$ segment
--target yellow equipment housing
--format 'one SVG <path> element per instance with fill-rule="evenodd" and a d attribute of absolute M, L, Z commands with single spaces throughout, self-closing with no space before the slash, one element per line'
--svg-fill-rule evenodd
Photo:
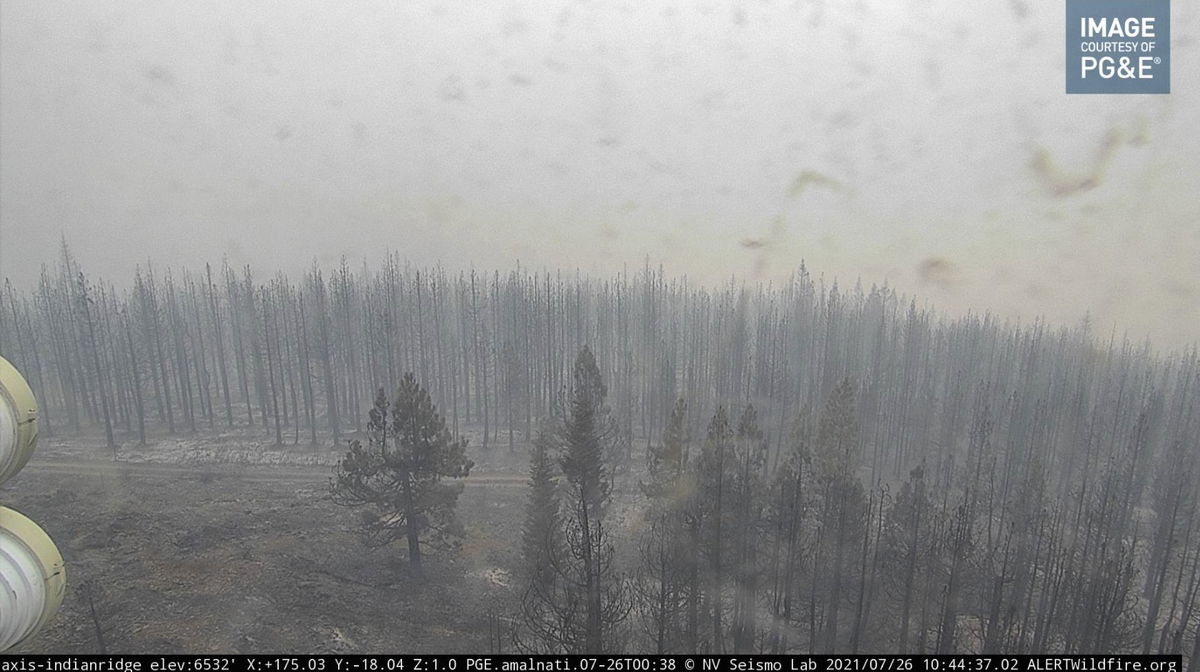
<path fill-rule="evenodd" d="M 0 506 L 0 652 L 8 649 L 29 638 L 53 618 L 64 598 L 66 586 L 66 572 L 61 554 L 49 536 L 32 520 L 11 509 Z M 36 447 L 37 431 L 37 403 L 30 387 L 14 366 L 0 356 L 0 484 L 8 480 L 23 467 Z"/>
<path fill-rule="evenodd" d="M 0 485 L 18 472 L 28 460 L 35 449 L 38 431 L 37 426 L 37 403 L 32 391 L 21 373 L 5 359 L 0 356 Z"/>

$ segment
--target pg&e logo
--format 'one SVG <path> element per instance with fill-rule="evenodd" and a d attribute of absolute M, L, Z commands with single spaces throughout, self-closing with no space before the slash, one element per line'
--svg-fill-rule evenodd
<path fill-rule="evenodd" d="M 1066 94 L 1081 94 L 1170 93 L 1170 13 L 1169 0 L 1066 0 Z"/>

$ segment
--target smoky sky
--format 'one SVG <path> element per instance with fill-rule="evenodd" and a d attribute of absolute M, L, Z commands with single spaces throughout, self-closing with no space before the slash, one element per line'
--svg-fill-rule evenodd
<path fill-rule="evenodd" d="M 1200 339 L 1200 106 L 1195 3 L 1173 2 L 1172 94 L 1071 96 L 1064 94 L 1063 0 L 912 0 L 695 2 L 150 2 L 3 0 L 0 4 L 0 275 L 30 287 L 43 263 L 53 263 L 64 234 L 87 271 L 121 284 L 144 262 L 192 268 L 221 260 L 291 273 L 347 258 L 354 268 L 393 249 L 413 263 L 459 268 L 560 268 L 607 274 L 648 263 L 705 282 L 783 280 L 803 259 L 811 271 L 846 285 L 884 283 L 955 314 L 970 310 L 1073 326 L 1088 312 L 1097 327 L 1175 347 Z"/>

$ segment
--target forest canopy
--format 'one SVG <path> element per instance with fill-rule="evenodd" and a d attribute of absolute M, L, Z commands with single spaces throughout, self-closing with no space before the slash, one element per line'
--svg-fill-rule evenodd
<path fill-rule="evenodd" d="M 197 271 L 143 267 L 123 285 L 88 277 L 64 245 L 58 267 L 45 269 L 30 291 L 3 286 L 0 351 L 25 373 L 42 404 L 42 429 L 49 436 L 102 431 L 112 452 L 159 437 L 239 427 L 299 452 L 373 435 L 388 412 L 377 393 L 412 371 L 429 408 L 442 409 L 447 446 L 471 432 L 474 456 L 500 452 L 530 457 L 531 498 L 544 515 L 526 520 L 523 556 L 534 566 L 558 555 L 583 558 L 580 566 L 526 567 L 520 574 L 547 598 L 523 611 L 541 618 L 554 611 L 564 576 L 581 585 L 590 620 L 550 647 L 567 650 L 758 651 L 1158 651 L 1195 653 L 1199 639 L 1200 367 L 1197 349 L 1160 353 L 1149 345 L 1093 333 L 1087 319 L 1069 328 L 1001 320 L 988 313 L 946 316 L 885 286 L 847 287 L 810 274 L 802 264 L 786 283 L 701 286 L 650 267 L 605 278 L 521 268 L 486 273 L 411 266 L 393 254 L 379 267 L 312 269 L 298 278 L 223 265 Z"/>

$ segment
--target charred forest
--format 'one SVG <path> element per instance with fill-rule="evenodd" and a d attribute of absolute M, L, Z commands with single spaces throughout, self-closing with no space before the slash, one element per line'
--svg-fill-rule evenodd
<path fill-rule="evenodd" d="M 90 437 L 105 447 L 95 461 L 122 461 L 127 450 L 175 438 L 237 431 L 285 453 L 341 455 L 385 426 L 371 414 L 411 373 L 455 442 L 469 436 L 467 451 L 476 462 L 508 465 L 519 486 L 510 576 L 489 619 L 489 642 L 462 641 L 462 650 L 553 652 L 1077 653 L 1086 652 L 1180 653 L 1195 671 L 1200 660 L 1200 359 L 1197 348 L 1164 352 L 1114 333 L 1095 333 L 1087 318 L 1072 326 L 1006 320 L 986 312 L 952 316 L 886 286 L 847 285 L 797 269 L 786 282 L 699 284 L 648 265 L 603 278 L 553 269 L 452 270 L 387 256 L 382 262 L 314 267 L 297 277 L 222 262 L 183 270 L 146 263 L 130 278 L 92 278 L 63 243 L 59 258 L 37 277 L 4 283 L 0 311 L 0 353 L 22 371 L 38 396 L 42 438 Z M 467 550 L 447 543 L 423 559 L 430 567 Z M 469 524 L 473 511 L 459 506 L 457 520 Z M 403 542 L 385 552 L 407 558 Z"/>

